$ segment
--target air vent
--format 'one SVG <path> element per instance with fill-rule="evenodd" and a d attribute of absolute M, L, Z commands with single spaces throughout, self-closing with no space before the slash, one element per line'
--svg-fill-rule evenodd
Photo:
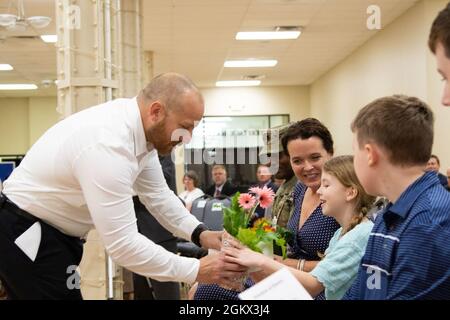
<path fill-rule="evenodd" d="M 275 31 L 302 31 L 302 28 L 299 26 L 277 26 L 273 29 L 275 29 Z"/>
<path fill-rule="evenodd" d="M 267 76 L 263 75 L 245 75 L 241 78 L 244 80 L 261 80 L 265 78 Z"/>

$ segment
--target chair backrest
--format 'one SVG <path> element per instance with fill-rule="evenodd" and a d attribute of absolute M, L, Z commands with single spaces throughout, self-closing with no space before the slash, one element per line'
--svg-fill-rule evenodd
<path fill-rule="evenodd" d="M 205 207 L 208 201 L 208 200 L 212 199 L 211 197 L 207 195 L 203 195 L 203 196 L 198 198 L 193 201 L 192 205 L 191 212 L 199 221 L 203 222 L 204 219 Z"/>
<path fill-rule="evenodd" d="M 215 231 L 219 231 L 223 230 L 223 207 L 230 207 L 232 201 L 227 197 L 225 198 L 214 198 L 208 200 L 205 207 L 203 221 L 206 226 L 211 230 Z"/>

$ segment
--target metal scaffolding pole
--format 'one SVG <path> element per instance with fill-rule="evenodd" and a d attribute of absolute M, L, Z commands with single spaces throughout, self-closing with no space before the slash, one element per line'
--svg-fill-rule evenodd
<path fill-rule="evenodd" d="M 120 97 L 133 96 L 137 94 L 142 85 L 142 70 L 141 26 L 142 20 L 140 15 L 142 4 L 141 0 L 56 0 L 56 18 L 58 38 L 57 48 L 58 92 L 58 101 L 57 110 L 63 118 L 89 107 Z M 85 299 L 122 299 L 123 295 L 122 269 L 117 267 L 107 255 L 97 233 L 93 231 L 88 236 L 84 251 L 83 259 L 80 266 L 82 294 Z"/>

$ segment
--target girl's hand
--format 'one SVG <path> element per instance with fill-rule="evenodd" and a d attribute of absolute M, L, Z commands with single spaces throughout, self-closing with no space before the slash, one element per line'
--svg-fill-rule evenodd
<path fill-rule="evenodd" d="M 262 254 L 253 251 L 247 248 L 243 248 L 239 249 L 235 248 L 222 248 L 222 250 L 225 254 L 225 261 L 238 264 L 244 266 L 251 268 L 260 268 L 266 259 L 270 259 Z"/>

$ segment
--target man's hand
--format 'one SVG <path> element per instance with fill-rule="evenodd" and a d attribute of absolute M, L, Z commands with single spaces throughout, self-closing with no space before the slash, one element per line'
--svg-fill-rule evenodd
<path fill-rule="evenodd" d="M 202 248 L 209 249 L 214 249 L 219 251 L 221 249 L 222 237 L 222 231 L 203 231 L 200 235 L 200 242 L 202 246 Z"/>
<path fill-rule="evenodd" d="M 200 259 L 200 266 L 198 274 L 196 280 L 200 283 L 226 285 L 233 282 L 233 280 L 243 275 L 247 270 L 247 268 L 233 263 L 229 263 L 225 261 L 223 253 L 218 253 L 216 254 L 210 254 Z"/>

